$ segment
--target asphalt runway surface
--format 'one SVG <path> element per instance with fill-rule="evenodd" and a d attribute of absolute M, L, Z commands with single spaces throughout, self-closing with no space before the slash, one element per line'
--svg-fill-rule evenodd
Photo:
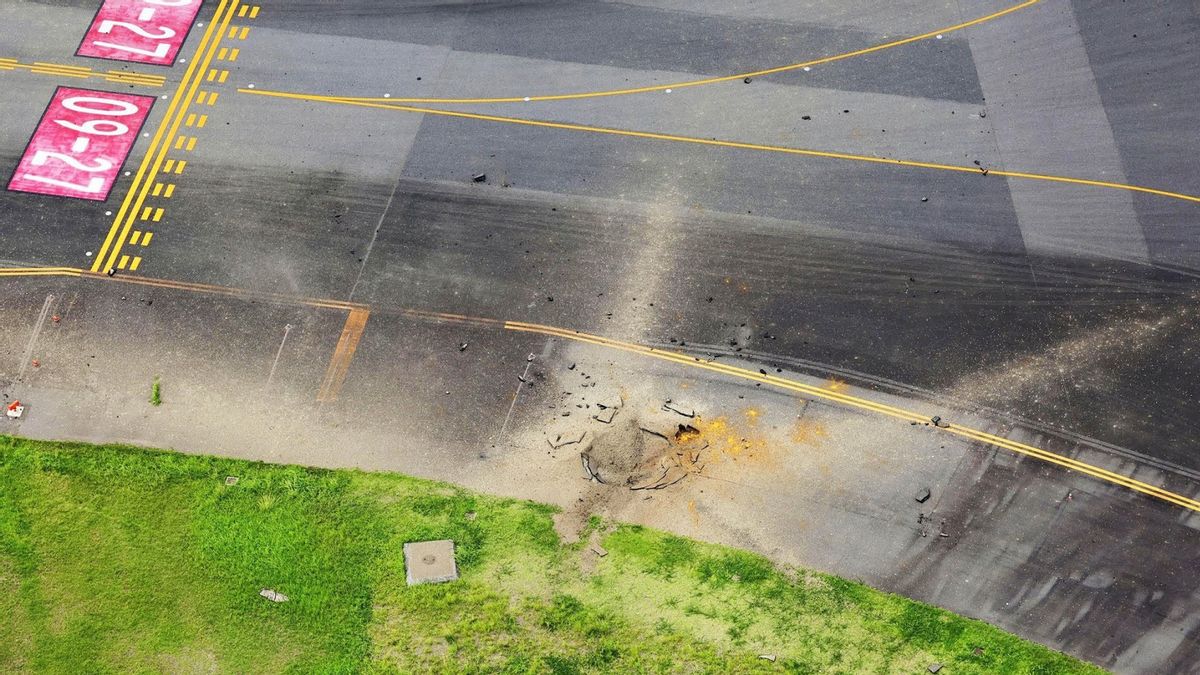
<path fill-rule="evenodd" d="M 501 322 L 522 322 L 677 350 L 696 359 L 846 383 L 863 396 L 884 395 L 971 415 L 993 433 L 1021 430 L 1055 453 L 1095 452 L 1099 466 L 1195 497 L 1200 469 L 1198 274 L 1200 8 L 1189 2 L 1124 3 L 1058 0 L 1026 2 L 581 2 L 205 2 L 173 68 L 72 57 L 97 2 L 5 2 L 0 10 L 0 163 L 15 166 L 55 87 L 65 85 L 161 96 L 107 202 L 0 192 L 0 260 L 8 269 L 4 352 L 16 366 L 0 377 L 13 394 L 39 392 L 58 414 L 28 422 L 30 435 L 131 441 L 305 463 L 398 469 L 553 500 L 480 478 L 483 465 L 544 425 L 514 383 L 527 363 L 558 363 L 564 348 L 515 336 Z M 1074 567 L 1085 557 L 1122 579 L 1182 575 L 1200 551 L 1193 515 L 1105 494 L 1174 533 L 1169 541 L 1129 532 L 1111 503 L 1069 535 L 1033 516 L 1044 503 L 1015 508 L 1007 518 L 1035 523 L 1056 542 L 981 590 L 950 591 L 937 582 L 939 563 L 921 564 L 853 537 L 838 556 L 808 549 L 795 558 L 967 612 L 1121 671 L 1187 671 L 1200 628 L 1178 617 L 1196 602 L 1187 584 L 1120 594 Z M 1085 601 L 1072 593 L 1017 611 L 996 598 L 1026 572 L 1091 583 L 1105 612 L 1146 616 L 1125 626 L 1065 619 Z M 193 425 L 138 416 L 114 422 L 143 380 L 166 371 L 195 391 Z M 42 307 L 84 320 L 66 366 L 29 368 L 25 356 L 40 350 Z M 979 494 L 1016 494 L 1024 479 L 1002 472 L 984 479 L 954 472 L 956 485 L 981 480 Z M 737 542 L 778 556 L 801 544 L 781 535 Z M 342 442 L 336 451 L 278 438 L 284 428 Z M 1125 538 L 1170 551 L 1107 560 Z M 162 86 L 111 81 L 109 70 L 164 76 Z M 996 553 L 981 543 L 953 564 L 977 565 Z M 878 566 L 855 568 L 852 545 L 875 551 Z M 1037 475 L 1048 483 L 1079 489 L 1070 471 Z M 636 374 L 638 357 L 613 352 L 612 366 Z M 705 380 L 717 392 L 746 397 L 738 386 Z M 244 429 L 222 423 L 226 398 Z M 730 527 L 696 534 L 728 539 L 744 525 Z M 989 510 L 963 491 L 962 510 Z M 163 208 L 162 220 L 143 219 L 145 207 Z M 295 415 L 279 431 L 265 421 Z M 409 439 L 387 451 L 382 439 Z"/>

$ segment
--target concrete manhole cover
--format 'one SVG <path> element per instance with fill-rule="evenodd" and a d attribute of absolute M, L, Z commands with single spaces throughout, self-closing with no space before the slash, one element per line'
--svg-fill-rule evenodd
<path fill-rule="evenodd" d="M 427 583 L 435 583 L 456 580 L 458 575 L 455 559 L 454 544 L 452 540 L 437 540 L 431 541 L 405 543 L 404 554 L 406 570 L 406 578 L 408 585 Z"/>

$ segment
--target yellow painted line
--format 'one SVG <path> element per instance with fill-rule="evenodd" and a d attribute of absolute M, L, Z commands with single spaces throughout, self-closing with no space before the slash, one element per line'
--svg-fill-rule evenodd
<path fill-rule="evenodd" d="M 955 165 L 770 145 L 584 125 L 398 105 L 377 103 L 324 96 L 254 89 L 237 89 L 239 93 L 400 111 L 527 126 L 609 135 L 756 151 L 917 168 L 981 175 L 981 167 Z M 1106 181 L 1009 170 L 989 169 L 987 175 L 1138 192 L 1200 204 L 1200 197 L 1153 188 Z"/>
<path fill-rule="evenodd" d="M 141 235 L 141 231 L 135 230 L 132 234 L 130 238 L 130 244 L 137 245 L 139 241 Z"/>
<path fill-rule="evenodd" d="M 83 275 L 83 270 L 78 268 L 58 267 L 14 268 L 6 268 L 0 267 L 0 276 L 66 276 L 77 277 Z"/>
<path fill-rule="evenodd" d="M 190 152 L 194 150 L 197 141 L 197 137 L 189 137 L 186 147 L 186 151 Z"/>
<path fill-rule="evenodd" d="M 237 59 L 240 53 L 240 48 L 232 48 L 228 57 L 228 61 L 232 62 L 236 62 Z"/>
<path fill-rule="evenodd" d="M 175 189 L 175 184 L 166 184 L 166 185 L 163 197 L 168 199 L 171 198 Z"/>
<path fill-rule="evenodd" d="M 150 245 L 151 239 L 153 238 L 154 232 L 145 232 L 144 237 L 141 242 L 141 246 L 145 247 Z"/>
<path fill-rule="evenodd" d="M 239 26 L 231 26 L 228 34 L 228 38 L 235 39 L 239 30 Z"/>
<path fill-rule="evenodd" d="M 217 60 L 225 60 L 228 54 L 228 47 L 222 47 L 218 53 Z M 241 9 L 243 10 L 247 7 L 244 4 Z"/>
<path fill-rule="evenodd" d="M 218 96 L 218 92 L 210 92 L 208 103 L 211 106 L 216 104 Z"/>
<path fill-rule="evenodd" d="M 238 40 L 243 40 L 247 39 L 250 31 L 250 27 L 242 27 L 239 36 Z"/>
<path fill-rule="evenodd" d="M 187 118 L 185 122 L 185 126 L 190 127 L 194 126 L 196 119 L 196 113 L 190 113 Z"/>
<path fill-rule="evenodd" d="M 174 173 L 177 175 L 181 175 L 187 163 L 186 160 L 179 160 L 175 168 Z"/>
<path fill-rule="evenodd" d="M 139 167 L 133 184 L 126 195 L 92 267 L 91 272 L 98 272 L 111 267 L 132 228 L 133 220 L 132 214 L 126 219 L 126 213 L 135 214 L 147 195 L 150 181 L 154 180 L 175 134 L 194 97 L 200 81 L 200 74 L 204 72 L 220 42 L 220 37 L 228 24 L 232 10 L 237 6 L 239 0 L 221 0 L 177 88 L 167 112 L 160 123 L 150 146 Z"/>
<path fill-rule="evenodd" d="M 156 197 L 160 195 L 163 189 L 163 183 L 156 183 L 152 191 L 151 195 Z"/>
<path fill-rule="evenodd" d="M 245 17 L 247 12 L 249 9 L 249 5 L 242 5 L 239 9 L 237 16 L 240 17 Z"/>
<path fill-rule="evenodd" d="M 217 73 L 217 69 L 210 69 L 207 75 L 206 81 L 211 82 L 216 78 Z"/>
<path fill-rule="evenodd" d="M 167 159 L 163 166 L 163 172 L 170 172 L 175 163 L 175 159 Z"/>
<path fill-rule="evenodd" d="M 89 67 L 43 62 L 24 63 L 14 58 L 0 58 L 0 70 L 24 70 L 32 74 L 82 79 L 91 78 L 96 78 L 114 82 L 121 82 L 153 87 L 162 87 L 165 83 L 165 77 L 134 72 L 111 71 L 103 72 L 97 71 Z"/>
<path fill-rule="evenodd" d="M 703 360 L 686 354 L 543 325 L 508 321 L 503 325 L 508 330 L 543 334 L 638 354 L 770 385 L 809 396 L 911 422 L 924 424 L 930 421 L 931 415 L 903 409 L 828 389 L 728 365 Z M 1200 512 L 1200 501 L 1069 457 L 957 424 L 931 428 L 1034 458 L 1189 509 Z"/>
<path fill-rule="evenodd" d="M 35 74 L 52 75 L 58 77 L 68 77 L 82 79 L 87 79 L 91 76 L 87 74 L 78 73 L 70 71 L 63 71 L 39 68 L 31 68 L 30 72 Z"/>
<path fill-rule="evenodd" d="M 143 221 L 148 220 L 152 211 L 152 207 L 146 206 L 143 210 L 139 219 Z"/>
<path fill-rule="evenodd" d="M 218 83 L 225 83 L 229 75 L 229 71 L 225 70 L 221 70 L 218 79 Z"/>
<path fill-rule="evenodd" d="M 252 6 L 250 13 L 250 18 L 252 19 L 256 18 L 260 10 L 260 6 Z"/>
<path fill-rule="evenodd" d="M 154 212 L 153 219 L 152 219 L 154 223 L 160 222 L 164 214 L 164 208 L 156 208 Z"/>
<path fill-rule="evenodd" d="M 178 150 L 182 149 L 183 146 L 186 141 L 187 136 L 179 136 L 176 140 L 174 147 L 174 149 Z"/>
<path fill-rule="evenodd" d="M 639 94 L 701 86 L 765 76 L 818 66 L 899 47 L 979 25 L 1037 4 L 1042 0 L 1026 0 L 1018 4 L 988 15 L 906 38 L 843 53 L 802 62 L 736 74 L 658 85 L 630 88 L 592 91 L 564 94 L 471 98 L 387 98 L 367 97 L 352 99 L 364 101 L 389 101 L 405 103 L 446 104 L 479 104 L 566 100 Z"/>
<path fill-rule="evenodd" d="M 130 256 L 128 255 L 122 255 L 119 260 L 118 269 L 122 270 L 126 269 Z"/>
<path fill-rule="evenodd" d="M 197 128 L 204 128 L 206 124 L 207 120 L 207 115 L 201 114 L 197 121 Z"/>
<path fill-rule="evenodd" d="M 131 264 L 129 269 L 132 271 L 137 271 L 143 258 L 139 257 L 134 257 Z"/>

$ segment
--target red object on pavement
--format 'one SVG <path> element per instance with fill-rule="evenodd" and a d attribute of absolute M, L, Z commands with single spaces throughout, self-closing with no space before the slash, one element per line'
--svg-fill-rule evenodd
<path fill-rule="evenodd" d="M 15 411 L 21 405 L 19 400 L 15 400 L 7 406 L 7 410 L 11 411 Z"/>

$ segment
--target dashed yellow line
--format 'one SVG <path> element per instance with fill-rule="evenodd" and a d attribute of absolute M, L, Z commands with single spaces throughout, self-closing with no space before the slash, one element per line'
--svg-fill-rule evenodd
<path fill-rule="evenodd" d="M 166 82 L 165 76 L 123 71 L 98 71 L 89 67 L 43 62 L 23 63 L 17 59 L 11 58 L 0 58 L 0 70 L 22 70 L 32 74 L 81 79 L 100 79 L 111 82 L 131 84 L 149 87 L 163 87 Z"/>
<path fill-rule="evenodd" d="M 1106 181 L 1027 172 L 995 169 L 984 170 L 977 166 L 964 166 L 789 147 L 631 130 L 463 112 L 402 105 L 377 103 L 326 96 L 254 89 L 237 89 L 239 93 L 282 98 L 436 115 L 466 119 L 572 131 L 756 151 L 852 161 L 868 163 L 1041 181 L 1138 192 L 1200 204 L 1200 197 L 1148 187 Z"/>
<path fill-rule="evenodd" d="M 479 104 L 553 101 L 629 95 L 656 92 L 708 85 L 764 76 L 809 68 L 899 47 L 979 25 L 1038 4 L 1042 0 L 1026 0 L 1016 5 L 978 18 L 906 38 L 852 51 L 802 62 L 736 74 L 659 85 L 563 94 L 493 97 L 455 98 L 427 98 L 423 97 L 401 98 L 358 97 L 345 99 L 371 102 L 388 101 L 404 103 L 441 104 Z"/>
<path fill-rule="evenodd" d="M 604 347 L 616 349 L 766 384 L 839 404 L 864 410 L 912 423 L 927 424 L 931 419 L 931 415 L 884 404 L 832 390 L 732 366 L 702 360 L 686 354 L 543 325 L 508 321 L 503 325 L 508 330 L 543 334 Z M 1200 512 L 1200 501 L 1066 456 L 957 424 L 931 426 L 937 430 L 1006 449 L 1016 453 L 1034 458 L 1189 509 Z"/>

